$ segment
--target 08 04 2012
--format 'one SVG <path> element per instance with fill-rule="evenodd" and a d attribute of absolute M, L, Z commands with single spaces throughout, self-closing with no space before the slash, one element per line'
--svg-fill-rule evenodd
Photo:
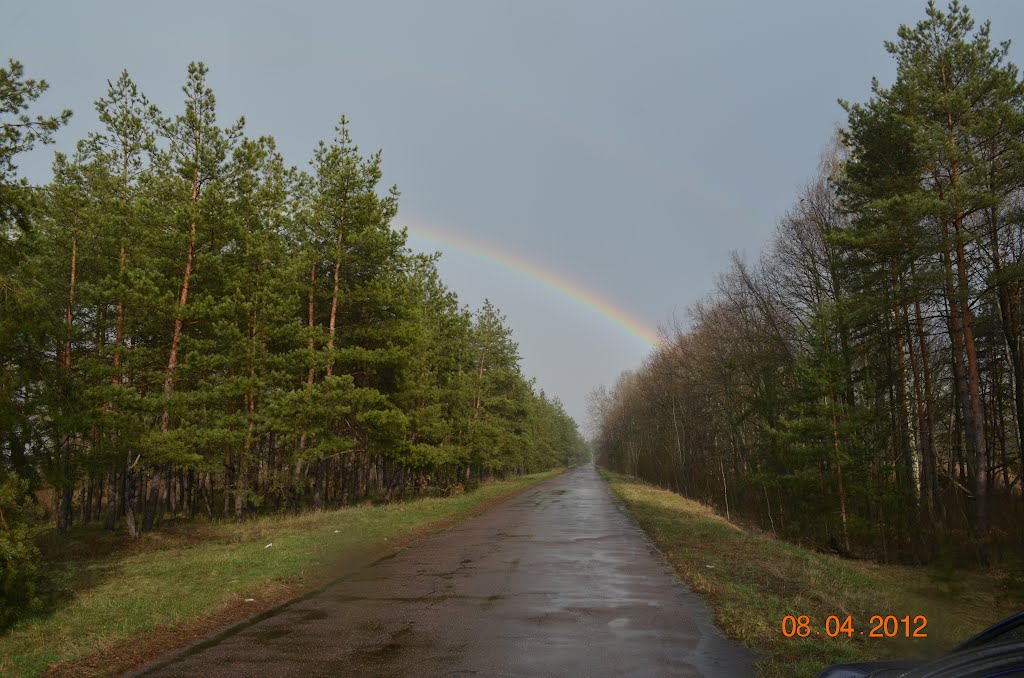
<path fill-rule="evenodd" d="M 856 626 L 852 614 L 842 617 L 835 615 L 827 616 L 821 625 L 806 615 L 787 615 L 782 618 L 781 629 L 783 636 L 790 638 L 825 637 L 829 638 L 844 637 L 893 638 L 897 637 L 914 638 L 926 638 L 927 618 L 923 615 L 870 615 L 867 626 Z"/>

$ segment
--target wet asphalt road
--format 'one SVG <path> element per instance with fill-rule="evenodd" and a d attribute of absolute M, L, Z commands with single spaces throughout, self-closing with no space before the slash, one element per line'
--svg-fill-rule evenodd
<path fill-rule="evenodd" d="M 171 656 L 142 670 L 148 676 L 752 676 L 752 653 L 720 635 L 710 621 L 706 605 L 676 580 L 662 555 L 612 499 L 607 486 L 589 465 L 553 478 L 448 531 L 423 540 L 310 596 L 292 603 L 259 623 L 237 626 L 231 634 Z"/>

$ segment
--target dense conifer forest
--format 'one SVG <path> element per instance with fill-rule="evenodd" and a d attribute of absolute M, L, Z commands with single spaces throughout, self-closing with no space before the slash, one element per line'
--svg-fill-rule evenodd
<path fill-rule="evenodd" d="M 846 555 L 910 562 L 1019 563 L 1024 555 L 1024 505 L 1022 455 L 1024 447 L 1024 82 L 1009 58 L 1009 43 L 993 44 L 988 23 L 979 24 L 955 1 L 945 12 L 932 3 L 917 26 L 903 26 L 885 47 L 895 61 L 896 75 L 891 86 L 875 81 L 868 101 L 844 103 L 849 120 L 824 153 L 816 177 L 801 191 L 756 262 L 737 255 L 708 298 L 692 308 L 688 324 L 663 331 L 664 342 L 639 369 L 623 374 L 614 388 L 595 391 L 590 400 L 597 430 L 596 451 L 604 463 L 717 507 L 721 512 L 790 539 Z"/>
<path fill-rule="evenodd" d="M 257 512 L 287 512 L 450 492 L 496 475 L 518 474 L 576 462 L 587 455 L 585 443 L 558 400 L 545 395 L 520 370 L 518 350 L 502 313 L 490 303 L 471 313 L 439 279 L 435 255 L 413 253 L 397 223 L 398 188 L 381 188 L 382 153 L 361 154 L 343 117 L 329 140 L 318 144 L 307 172 L 287 165 L 270 137 L 246 137 L 244 120 L 221 123 L 203 63 L 189 65 L 179 112 L 157 111 L 125 71 L 95 103 L 96 131 L 80 141 L 73 155 L 55 154 L 52 183 L 34 187 L 18 176 L 18 155 L 49 142 L 71 114 L 39 115 L 33 104 L 48 85 L 28 77 L 22 64 L 12 60 L 0 73 L 0 550 L 4 555 L 0 582 L 8 603 L 31 594 L 24 576 L 36 556 L 30 535 L 48 521 L 60 529 L 94 522 L 135 536 L 171 517 L 202 516 L 240 521 Z"/>

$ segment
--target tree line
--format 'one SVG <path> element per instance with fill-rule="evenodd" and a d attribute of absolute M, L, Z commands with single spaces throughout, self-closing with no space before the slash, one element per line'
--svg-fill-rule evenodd
<path fill-rule="evenodd" d="M 841 102 L 849 118 L 825 152 L 815 177 L 802 191 L 755 263 L 735 255 L 711 294 L 692 308 L 690 325 L 664 330 L 664 341 L 637 370 L 623 374 L 613 388 L 596 390 L 590 399 L 598 454 L 608 466 L 648 479 L 785 538 L 850 555 L 916 563 L 941 558 L 980 563 L 1019 558 L 1024 546 L 1024 496 L 1022 490 L 1024 423 L 1024 89 L 1018 68 L 1009 61 L 1009 42 L 993 44 L 989 22 L 977 25 L 967 8 L 954 1 L 944 12 L 931 2 L 922 21 L 899 29 L 897 39 L 884 45 L 897 64 L 895 80 L 888 88 L 874 79 L 870 99 L 861 103 Z"/>
<path fill-rule="evenodd" d="M 23 65 L 13 60 L 0 73 L 0 357 L 0 504 L 11 543 L 17 514 L 28 520 L 36 493 L 59 528 L 96 521 L 134 536 L 171 516 L 203 515 L 241 520 L 254 512 L 320 509 L 365 500 L 448 492 L 495 475 L 520 474 L 573 463 L 586 453 L 585 444 L 563 407 L 522 374 L 518 349 L 503 315 L 490 303 L 471 313 L 441 281 L 435 256 L 409 250 L 405 230 L 394 227 L 400 193 L 381 187 L 381 153 L 362 154 L 343 116 L 329 141 L 319 142 L 307 172 L 287 165 L 270 137 L 247 137 L 243 119 L 222 125 L 203 63 L 189 65 L 180 110 L 168 116 L 153 106 L 125 71 L 96 103 L 97 130 L 78 142 L 74 154 L 55 154 L 51 183 L 33 187 L 17 176 L 16 155 L 45 144 L 71 114 L 33 117 L 27 112 L 47 83 L 25 78 Z"/>

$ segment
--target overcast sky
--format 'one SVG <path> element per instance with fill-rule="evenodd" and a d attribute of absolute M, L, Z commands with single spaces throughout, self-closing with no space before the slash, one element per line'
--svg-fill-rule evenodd
<path fill-rule="evenodd" d="M 20 59 L 30 77 L 45 78 L 52 85 L 36 112 L 73 108 L 73 123 L 59 135 L 57 149 L 67 150 L 97 124 L 92 103 L 124 68 L 165 113 L 177 112 L 188 61 L 206 61 L 224 124 L 244 114 L 250 135 L 272 134 L 289 162 L 304 168 L 318 139 L 328 138 L 343 112 L 362 151 L 383 149 L 385 181 L 403 191 L 398 224 L 409 224 L 413 248 L 444 251 L 441 273 L 463 301 L 475 307 L 488 297 L 506 313 L 520 346 L 526 372 L 583 424 L 586 392 L 640 363 L 649 348 L 617 323 L 530 277 L 453 245 L 463 236 L 563 278 L 651 327 L 666 323 L 708 292 L 734 249 L 754 258 L 803 183 L 814 173 L 819 152 L 843 117 L 836 99 L 864 100 L 873 75 L 889 83 L 895 70 L 881 43 L 924 14 L 925 1 L 874 0 L 607 2 L 587 1 L 429 2 L 32 2 L 0 0 L 0 59 Z M 969 4 L 978 19 L 991 18 L 995 39 L 1024 38 L 1024 3 L 1014 0 L 978 0 Z M 46 181 L 53 148 L 21 160 L 22 172 L 34 181 Z M 452 234 L 446 243 L 416 233 L 416 224 Z M 1012 58 L 1022 62 L 1021 46 L 1014 45 Z"/>

